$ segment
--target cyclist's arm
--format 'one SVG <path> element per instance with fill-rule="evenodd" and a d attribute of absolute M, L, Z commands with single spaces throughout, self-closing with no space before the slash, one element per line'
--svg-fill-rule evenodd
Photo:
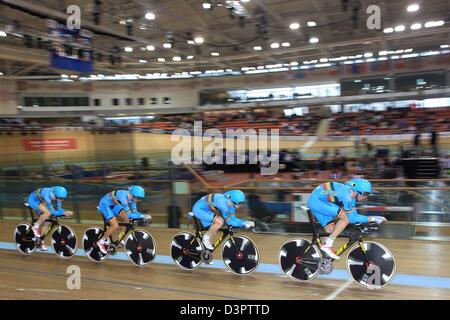
<path fill-rule="evenodd" d="M 358 210 L 354 209 L 351 213 L 347 214 L 348 220 L 349 218 L 349 222 L 353 224 L 356 223 L 365 223 L 369 222 L 369 217 L 358 213 Z"/>
<path fill-rule="evenodd" d="M 131 211 L 130 207 L 129 206 L 128 192 L 117 192 L 116 195 L 117 200 L 119 201 L 122 207 L 123 211 L 125 211 L 125 214 L 128 215 Z"/>
<path fill-rule="evenodd" d="M 44 192 L 44 194 L 41 194 L 41 196 L 44 201 L 45 206 L 46 206 L 52 215 L 58 215 L 60 207 L 58 207 L 58 211 L 57 209 L 56 211 L 52 203 L 51 192 Z"/>
<path fill-rule="evenodd" d="M 137 212 L 137 205 L 135 201 L 131 201 L 130 204 L 131 213 L 132 212 Z"/>
<path fill-rule="evenodd" d="M 229 219 L 230 217 L 230 209 L 233 207 L 228 206 L 228 202 L 226 199 L 222 198 L 219 199 L 214 201 L 214 207 L 216 207 L 220 212 L 225 221 Z M 234 211 L 232 211 L 233 213 L 234 215 Z"/>

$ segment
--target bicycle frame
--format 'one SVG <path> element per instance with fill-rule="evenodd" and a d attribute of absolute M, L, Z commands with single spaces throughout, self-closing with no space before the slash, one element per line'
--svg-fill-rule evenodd
<path fill-rule="evenodd" d="M 45 220 L 45 222 L 48 222 L 52 224 L 47 228 L 47 231 L 38 239 L 41 241 L 43 241 L 52 231 L 55 227 L 55 226 L 59 226 L 59 220 L 58 222 L 59 217 L 53 216 L 54 217 L 53 219 L 52 216 L 50 218 Z M 34 216 L 33 208 L 32 210 L 32 208 L 28 206 L 29 211 L 30 213 L 32 224 L 33 224 L 39 219 Z M 30 228 L 31 235 L 34 235 L 32 230 Z"/>
<path fill-rule="evenodd" d="M 213 245 L 214 250 L 213 248 L 212 252 L 213 252 L 219 247 L 222 242 L 229 238 L 231 238 L 234 244 L 234 237 L 233 239 L 234 232 L 232 227 L 228 225 L 228 227 L 219 229 L 218 232 L 222 232 L 222 233 L 216 240 Z M 196 238 L 200 239 L 200 242 L 203 238 L 203 234 L 204 235 L 202 231 L 206 231 L 210 228 L 204 228 L 196 217 L 193 217 L 196 230 Z M 190 244 L 194 241 L 195 241 L 195 238 L 194 238 Z"/>
<path fill-rule="evenodd" d="M 345 242 L 336 250 L 336 255 L 340 256 L 350 247 L 356 242 L 359 242 L 360 247 L 365 254 L 366 250 L 362 245 L 363 240 L 360 233 L 355 234 L 355 233 L 350 232 L 346 234 L 343 233 L 338 236 L 340 238 L 345 238 L 349 239 Z M 319 248 L 322 244 L 320 238 L 330 236 L 326 233 L 320 233 L 318 232 L 312 212 L 308 208 L 307 212 L 313 232 L 313 238 L 311 242 L 312 245 L 317 245 Z"/>
<path fill-rule="evenodd" d="M 112 240 L 112 236 L 110 237 L 111 239 L 111 243 L 117 246 L 121 243 L 122 240 L 126 238 L 129 234 L 131 232 L 134 236 L 134 231 L 135 227 L 134 223 L 141 219 L 130 219 L 130 223 L 120 222 L 119 223 L 119 227 L 126 227 L 125 231 L 121 232 L 120 233 L 118 239 L 115 241 Z M 103 229 L 104 231 L 100 234 L 99 238 L 101 238 L 106 231 L 109 224 L 106 220 L 103 215 L 102 215 L 104 223 L 104 227 Z"/>

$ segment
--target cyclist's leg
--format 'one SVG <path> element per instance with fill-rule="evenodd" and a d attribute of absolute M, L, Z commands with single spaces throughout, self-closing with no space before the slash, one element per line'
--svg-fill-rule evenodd
<path fill-rule="evenodd" d="M 47 219 L 50 217 L 51 213 L 49 209 L 38 199 L 32 196 L 30 196 L 28 200 L 28 202 L 31 208 L 37 213 L 38 217 L 37 221 L 34 223 L 33 227 L 35 234 L 36 232 L 40 235 L 42 235 L 46 230 L 46 228 L 42 234 L 39 230 Z"/>
<path fill-rule="evenodd" d="M 209 238 L 211 243 L 215 243 L 214 242 L 216 239 L 217 235 L 217 231 L 224 225 L 224 221 L 223 218 L 217 215 L 215 216 L 214 217 L 211 226 L 210 226 L 208 231 L 207 234 L 209 234 Z"/>
<path fill-rule="evenodd" d="M 335 239 L 346 226 L 348 223 L 348 218 L 346 223 L 341 217 L 342 216 L 346 219 L 345 213 L 341 214 L 339 205 L 318 199 L 313 199 L 313 201 L 309 201 L 308 204 L 309 207 L 312 211 L 321 224 L 327 231 L 327 232 L 332 231 L 323 244 L 322 243 L 321 249 L 329 256 L 334 259 L 339 259 L 339 256 L 336 255 L 332 247 Z M 340 214 L 338 222 L 333 226 L 331 221 Z"/>
<path fill-rule="evenodd" d="M 338 219 L 334 227 L 334 229 L 330 236 L 333 240 L 337 238 L 348 225 L 349 224 L 349 220 L 344 210 L 338 207 L 338 211 L 339 210 L 337 215 Z"/>
<path fill-rule="evenodd" d="M 222 226 L 224 222 L 221 217 L 215 217 L 214 213 L 210 211 L 194 205 L 193 212 L 195 217 L 199 219 L 201 223 L 205 228 L 209 228 L 205 235 L 203 237 L 203 242 L 210 250 L 212 246 L 211 243 L 211 238 L 215 238 L 218 230 Z"/>
<path fill-rule="evenodd" d="M 32 208 L 39 216 L 38 220 L 35 223 L 32 228 L 34 233 L 40 236 L 45 235 L 49 227 L 49 223 L 44 221 L 47 219 L 51 216 L 51 214 L 50 210 L 46 207 L 44 203 L 42 203 L 39 201 L 30 201 L 31 199 L 27 200 L 29 204 Z M 40 241 L 41 249 L 45 251 L 47 250 L 47 248 L 45 244 L 44 241 Z"/>
<path fill-rule="evenodd" d="M 109 224 L 109 226 L 100 240 L 106 241 L 110 236 L 116 232 L 119 228 L 118 222 L 116 217 L 114 213 L 108 205 L 100 203 L 99 208 L 99 210 Z"/>

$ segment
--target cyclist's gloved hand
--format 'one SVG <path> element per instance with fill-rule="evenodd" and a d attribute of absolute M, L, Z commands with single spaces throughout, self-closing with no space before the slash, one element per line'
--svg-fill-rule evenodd
<path fill-rule="evenodd" d="M 144 221 L 150 221 L 152 218 L 153 217 L 149 214 L 145 214 L 143 213 L 142 212 L 141 217 Z"/>
<path fill-rule="evenodd" d="M 246 221 L 244 224 L 244 226 L 246 229 L 250 229 L 254 227 L 255 227 L 255 222 L 251 221 Z"/>
<path fill-rule="evenodd" d="M 244 227 L 244 223 L 245 221 L 238 218 L 234 216 L 232 216 L 225 222 L 230 226 L 231 226 L 235 227 L 240 228 Z"/>
<path fill-rule="evenodd" d="M 380 224 L 388 220 L 385 217 L 381 216 L 371 216 L 369 219 L 370 222 L 377 222 L 375 223 Z"/>

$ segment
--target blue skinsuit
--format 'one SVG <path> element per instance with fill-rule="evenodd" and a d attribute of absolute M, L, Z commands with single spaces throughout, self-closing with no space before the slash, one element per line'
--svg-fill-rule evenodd
<path fill-rule="evenodd" d="M 28 198 L 27 201 L 30 207 L 39 215 L 43 213 L 38 209 L 39 205 L 44 204 L 50 211 L 52 215 L 56 216 L 60 216 L 64 215 L 64 211 L 61 206 L 61 201 L 55 199 L 57 209 L 55 209 L 53 205 L 52 194 L 52 188 L 39 188 L 31 193 Z"/>
<path fill-rule="evenodd" d="M 114 217 L 118 217 L 121 211 L 124 210 L 126 213 L 129 219 L 137 219 L 141 218 L 141 213 L 137 211 L 137 207 L 136 202 L 128 198 L 129 191 L 125 190 L 119 190 L 110 192 L 101 198 L 98 206 L 100 211 L 104 217 L 106 221 L 110 221 Z"/>
<path fill-rule="evenodd" d="M 359 212 L 355 209 L 357 200 L 351 197 L 351 191 L 350 187 L 338 182 L 327 182 L 316 187 L 311 194 L 307 204 L 309 208 L 323 227 L 330 225 L 337 216 L 342 214 L 346 214 L 350 223 L 368 223 L 368 217 L 357 213 Z"/>
<path fill-rule="evenodd" d="M 229 202 L 225 195 L 217 193 L 204 196 L 195 203 L 192 211 L 195 217 L 199 219 L 204 227 L 208 227 L 212 224 L 214 220 L 216 215 L 221 214 L 227 224 L 234 227 L 243 227 L 246 221 L 240 219 L 235 216 L 235 209 L 233 206 L 229 206 Z"/>

